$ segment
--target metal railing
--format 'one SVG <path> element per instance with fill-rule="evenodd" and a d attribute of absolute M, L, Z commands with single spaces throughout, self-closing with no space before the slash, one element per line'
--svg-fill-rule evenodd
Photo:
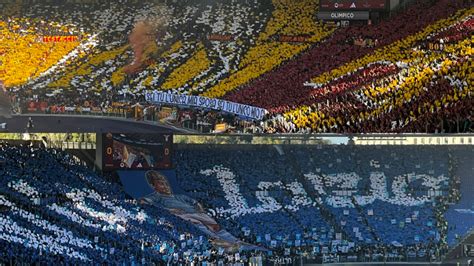
<path fill-rule="evenodd" d="M 60 147 L 57 148 L 65 149 L 69 149 L 86 150 L 95 150 L 96 148 L 96 143 L 84 142 L 62 142 Z"/>

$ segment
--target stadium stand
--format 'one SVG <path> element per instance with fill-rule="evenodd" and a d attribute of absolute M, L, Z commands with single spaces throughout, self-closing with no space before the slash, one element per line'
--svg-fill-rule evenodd
<path fill-rule="evenodd" d="M 371 147 L 329 146 L 302 147 L 282 145 L 280 151 L 272 146 L 197 145 L 180 148 L 177 161 L 186 161 L 186 164 L 177 164 L 177 177 L 183 190 L 189 195 L 215 211 L 220 223 L 233 233 L 250 242 L 260 243 L 274 251 L 277 256 L 305 254 L 329 254 L 336 251 L 343 252 L 347 259 L 375 261 L 382 260 L 381 249 L 392 261 L 405 260 L 429 260 L 445 248 L 447 232 L 443 210 L 456 194 L 453 168 L 447 155 L 456 152 L 429 147 L 379 147 L 375 150 Z M 472 219 L 467 218 L 463 230 L 472 225 Z M 371 248 L 373 254 L 364 253 Z"/>
<path fill-rule="evenodd" d="M 169 177 L 164 170 L 132 170 L 114 173 L 93 171 L 84 165 L 96 163 L 91 149 L 86 162 L 80 160 L 81 151 L 71 152 L 25 144 L 0 143 L 0 265 L 44 264 L 243 265 L 314 263 L 427 263 L 458 259 L 474 236 L 474 191 L 472 138 L 454 136 L 440 146 L 421 144 L 370 146 L 371 133 L 397 133 L 392 139 L 403 138 L 405 133 L 473 133 L 474 88 L 473 55 L 474 8 L 471 0 L 427 0 L 407 1 L 396 11 L 387 9 L 371 21 L 331 22 L 318 20 L 319 0 L 188 0 L 140 1 L 136 0 L 12 1 L 0 1 L 0 119 L 25 119 L 27 132 L 35 132 L 32 114 L 78 115 L 107 116 L 148 121 L 149 128 L 174 131 L 176 126 L 206 133 L 240 133 L 228 143 L 212 134 L 202 145 L 175 141 Z M 313 133 L 342 133 L 351 136 L 349 145 L 322 145 L 319 136 L 303 135 Z M 247 105 L 265 109 L 263 119 L 222 111 L 224 100 L 237 109 Z M 208 97 L 217 109 L 180 103 L 182 95 Z M 155 91 L 173 94 L 177 102 L 164 104 L 150 101 L 146 96 Z M 260 133 L 276 133 L 275 140 L 264 135 L 259 143 L 247 140 Z M 138 184 L 135 190 L 147 195 L 134 196 L 127 187 Z M 149 155 L 135 157 L 141 168 Z M 117 163 L 129 155 L 126 145 Z M 91 125 L 94 130 L 106 131 L 105 126 Z M 7 123 L 1 120 L 0 130 L 8 130 Z M 81 141 L 68 139 L 69 148 Z M 180 140 L 198 139 L 202 136 L 186 136 Z M 9 117 L 9 110 L 25 116 Z M 121 129 L 125 120 L 114 119 Z M 351 134 L 359 135 L 356 146 Z M 291 137 L 279 133 L 304 134 Z M 127 175 L 136 178 L 123 182 Z M 36 126 L 42 120 L 34 118 Z"/>
<path fill-rule="evenodd" d="M 472 167 L 472 148 L 454 146 L 446 148 L 431 146 L 385 146 L 281 145 L 182 145 L 177 147 L 175 159 L 177 184 L 186 197 L 196 200 L 222 227 L 245 243 L 259 249 L 222 249 L 194 225 L 179 218 L 160 206 L 153 206 L 127 196 L 122 186 L 89 170 L 67 153 L 53 149 L 36 148 L 29 145 L 14 146 L 2 142 L 0 154 L 2 158 L 0 196 L 0 261 L 6 263 L 70 263 L 83 264 L 93 262 L 148 264 L 198 262 L 249 262 L 252 258 L 269 262 L 279 258 L 295 259 L 304 257 L 306 262 L 389 262 L 410 261 L 427 262 L 441 259 L 449 247 L 456 244 L 456 239 L 467 232 L 474 221 L 469 216 Z"/>
<path fill-rule="evenodd" d="M 220 113 L 184 108 L 183 112 L 194 114 L 193 124 L 208 123 L 215 125 L 223 121 L 237 132 L 293 133 L 322 132 L 472 132 L 472 50 L 473 9 L 468 1 L 459 0 L 419 1 L 387 19 L 369 25 L 356 23 L 347 27 L 339 27 L 315 20 L 318 1 L 226 1 L 207 3 L 196 1 L 181 1 L 177 3 L 131 3 L 124 1 L 107 4 L 65 4 L 60 8 L 54 5 L 20 5 L 15 16 L 3 16 L 1 49 L 6 63 L 0 65 L 1 80 L 15 98 L 17 110 L 24 112 L 45 112 L 58 106 L 72 110 L 82 107 L 93 109 L 95 114 L 112 113 L 117 106 L 129 110 L 138 102 L 145 107 L 149 106 L 144 100 L 144 93 L 154 90 L 222 98 L 240 103 L 266 108 L 270 113 L 263 121 L 243 122 L 244 118 Z M 78 42 L 37 42 L 42 36 L 78 36 Z M 141 30 L 146 38 L 138 41 L 130 37 Z M 176 121 L 180 126 L 191 123 L 177 116 Z M 27 108 L 36 104 L 44 107 Z M 16 71 L 19 67 L 28 71 Z M 140 58 L 135 58 L 139 49 Z"/>
<path fill-rule="evenodd" d="M 183 248 L 189 243 L 191 253 L 194 245 L 203 249 L 210 243 L 201 236 L 193 233 L 199 233 L 192 225 L 178 219 L 165 210 L 142 205 L 127 197 L 120 186 L 106 181 L 101 177 L 80 165 L 68 154 L 60 151 L 34 148 L 27 146 L 12 146 L 2 143 L 1 154 L 5 161 L 1 170 L 0 203 L 1 207 L 0 220 L 0 261 L 7 263 L 76 263 L 83 264 L 92 262 L 97 263 L 107 262 L 113 264 L 122 262 L 147 264 L 175 260 L 174 249 Z"/>
<path fill-rule="evenodd" d="M 359 132 L 387 132 L 392 130 L 389 125 L 378 123 L 377 118 L 384 110 L 380 108 L 381 103 L 386 106 L 384 111 L 392 114 L 400 111 L 400 117 L 391 117 L 391 121 L 414 119 L 406 116 L 411 112 L 392 103 L 411 101 L 414 97 L 413 86 L 420 90 L 423 83 L 414 83 L 412 79 L 420 79 L 426 74 L 419 74 L 401 69 L 396 75 L 389 75 L 383 67 L 374 79 L 360 80 L 360 85 L 355 85 L 353 90 L 344 90 L 344 93 L 325 93 L 324 88 L 313 89 L 303 84 L 318 75 L 313 81 L 316 87 L 324 86 L 327 81 L 343 85 L 345 75 L 351 75 L 351 71 L 357 70 L 356 74 L 364 70 L 371 71 L 371 64 L 388 63 L 394 65 L 401 63 L 407 68 L 405 64 L 413 60 L 417 62 L 427 57 L 438 56 L 442 59 L 455 58 L 460 61 L 472 62 L 469 47 L 464 45 L 473 41 L 468 37 L 465 43 L 459 43 L 459 48 L 447 49 L 447 53 L 427 50 L 417 53 L 410 49 L 416 47 L 417 41 L 422 40 L 431 33 L 447 31 L 451 25 L 465 34 L 472 31 L 472 27 L 457 27 L 463 23 L 468 25 L 472 23 L 472 8 L 458 11 L 457 15 L 451 15 L 462 6 L 462 1 L 437 1 L 435 5 L 423 1 L 404 13 L 370 28 L 365 25 L 359 28 L 353 27 L 338 31 L 320 45 L 275 71 L 262 76 L 245 88 L 227 96 L 227 99 L 265 107 L 276 112 L 284 112 L 297 106 L 306 105 L 286 114 L 287 121 L 290 121 L 290 125 L 284 125 L 293 132 L 302 127 L 322 132 L 332 131 L 339 132 L 355 132 L 351 129 L 352 125 Z M 393 95 L 367 102 L 365 89 L 362 85 L 376 82 L 383 84 L 393 84 L 397 89 Z M 355 45 L 349 40 L 349 36 L 362 36 L 378 41 L 378 48 Z M 470 78 L 459 78 L 466 83 L 461 90 L 472 88 Z M 470 63 L 466 63 L 461 69 L 461 74 L 468 69 Z M 456 53 L 450 54 L 453 50 L 463 53 L 461 58 Z M 404 78 L 407 73 L 413 75 L 411 79 Z M 409 60 L 409 53 L 414 53 L 415 57 Z M 404 128 L 403 124 L 397 125 L 394 129 Z M 471 101 L 467 99 L 464 104 L 470 105 Z M 408 24 L 404 22 L 413 20 L 416 22 Z M 434 18 L 427 14 L 437 14 Z M 430 8 L 430 12 L 426 13 L 426 8 Z M 456 75 L 458 71 L 454 70 L 452 74 Z M 426 78 L 427 82 L 432 78 Z M 319 94 L 326 96 L 321 98 Z M 422 63 L 423 68 L 427 65 Z"/>
<path fill-rule="evenodd" d="M 6 87 L 21 85 L 32 79 L 39 77 L 44 72 L 51 68 L 58 61 L 78 45 L 78 41 L 51 43 L 43 42 L 39 40 L 40 36 L 54 36 L 60 33 L 61 35 L 73 33 L 73 30 L 69 30 L 67 26 L 54 23 L 49 23 L 39 20 L 17 19 L 10 19 L 7 21 L 1 21 L 0 26 L 2 38 L 1 46 L 2 64 L 0 64 L 0 69 L 4 74 L 1 79 Z"/>
<path fill-rule="evenodd" d="M 469 215 L 472 215 L 472 205 L 473 201 L 471 192 L 472 188 L 472 178 L 468 178 L 473 170 L 472 165 L 466 160 L 461 160 L 458 158 L 452 158 L 453 162 L 456 166 L 458 172 L 460 173 L 455 181 L 455 185 L 459 191 L 460 195 L 457 204 L 450 206 L 446 213 L 446 218 L 448 222 L 448 236 L 447 240 L 450 245 L 455 245 L 461 237 L 467 234 L 473 227 L 471 223 L 472 219 Z M 464 152 L 463 158 L 469 158 L 469 152 Z"/>

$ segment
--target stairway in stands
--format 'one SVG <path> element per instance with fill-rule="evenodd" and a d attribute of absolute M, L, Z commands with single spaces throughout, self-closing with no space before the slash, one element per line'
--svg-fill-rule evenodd
<path fill-rule="evenodd" d="M 456 159 L 456 169 L 455 174 L 459 181 L 460 200 L 456 203 L 451 205 L 445 215 L 447 219 L 450 230 L 448 232 L 448 242 L 451 246 L 451 247 L 444 257 L 444 262 L 449 263 L 461 262 L 464 266 L 468 259 L 474 260 L 474 254 L 471 254 L 470 259 L 464 256 L 463 247 L 468 244 L 474 245 L 474 158 L 472 155 L 474 151 L 474 148 L 470 147 L 466 149 L 453 148 L 450 152 Z M 462 237 L 459 241 L 456 240 L 456 236 Z"/>

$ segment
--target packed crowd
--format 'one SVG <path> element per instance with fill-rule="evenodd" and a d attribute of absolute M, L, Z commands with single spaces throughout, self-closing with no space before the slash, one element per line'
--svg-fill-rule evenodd
<path fill-rule="evenodd" d="M 0 21 L 0 33 L 1 37 L 0 56 L 0 78 L 5 86 L 9 87 L 23 84 L 30 80 L 38 77 L 50 68 L 65 55 L 71 51 L 79 43 L 75 42 L 66 42 L 44 43 L 40 36 L 63 35 L 73 35 L 77 34 L 75 30 L 64 25 L 46 22 L 38 18 L 32 20 L 17 18 L 9 18 L 5 21 Z"/>
<path fill-rule="evenodd" d="M 13 146 L 2 143 L 0 152 L 2 157 L 0 188 L 0 263 L 56 263 L 67 264 L 107 263 L 112 264 L 127 263 L 149 265 L 154 264 L 199 261 L 207 261 L 218 252 L 204 235 L 192 225 L 174 216 L 166 210 L 141 204 L 125 195 L 121 186 L 115 183 L 111 183 L 77 163 L 75 158 L 61 151 L 36 148 L 29 145 Z"/>
<path fill-rule="evenodd" d="M 222 263 L 241 263 L 304 259 L 309 262 L 376 261 L 437 261 L 447 249 L 447 240 L 457 239 L 474 225 L 474 221 L 464 219 L 472 204 L 461 184 L 469 184 L 472 167 L 472 148 L 396 147 L 306 146 L 213 146 L 203 145 L 179 147 L 175 157 L 177 184 L 186 196 L 200 203 L 209 217 L 213 217 L 220 226 L 251 248 L 236 250 L 223 248 L 196 227 L 159 206 L 152 206 L 127 196 L 122 187 L 80 165 L 77 158 L 58 150 L 39 148 L 29 145 L 13 146 L 2 142 L 0 173 L 0 263 L 73 263 L 82 264 L 94 262 L 147 264 L 205 262 Z"/>
<path fill-rule="evenodd" d="M 474 208 L 473 204 L 474 200 L 473 194 L 471 193 L 474 180 L 471 178 L 463 178 L 472 175 L 474 168 L 471 161 L 459 159 L 460 156 L 450 158 L 453 164 L 453 168 L 456 168 L 457 175 L 453 181 L 454 187 L 452 188 L 458 191 L 458 193 L 453 193 L 453 198 L 459 203 L 453 208 L 445 208 L 446 212 L 445 216 L 447 221 L 445 225 L 446 230 L 448 230 L 448 235 L 447 240 L 449 245 L 453 245 L 459 241 L 467 232 L 472 231 L 472 224 L 473 220 Z M 472 151 L 466 150 L 463 154 L 458 154 L 465 158 L 470 158 Z"/>
<path fill-rule="evenodd" d="M 459 201 L 459 191 L 457 187 L 456 170 L 448 155 L 455 152 L 440 148 L 427 147 L 392 148 L 354 147 L 316 146 L 312 147 L 284 146 L 277 148 L 270 146 L 201 146 L 183 147 L 178 150 L 176 161 L 187 161 L 186 165 L 177 163 L 177 177 L 181 188 L 190 196 L 200 202 L 213 213 L 218 221 L 233 234 L 251 243 L 258 243 L 272 250 L 274 256 L 285 257 L 305 256 L 316 261 L 376 261 L 431 260 L 437 258 L 447 250 L 446 239 L 454 234 L 448 227 L 444 214 L 448 210 L 447 203 Z M 456 227 L 462 220 L 451 219 L 449 227 Z M 462 158 L 467 162 L 472 161 L 467 157 Z M 472 220 L 466 224 L 474 225 Z"/>
<path fill-rule="evenodd" d="M 0 78 L 12 94 L 17 112 L 43 111 L 47 108 L 28 108 L 32 103 L 51 107 L 92 108 L 97 113 L 108 113 L 118 105 L 129 108 L 138 102 L 146 106 L 143 93 L 158 90 L 220 98 L 267 109 L 272 113 L 262 121 L 243 123 L 244 118 L 195 112 L 195 116 L 204 121 L 211 116 L 223 117 L 235 131 L 246 132 L 285 133 L 334 132 L 343 133 L 366 132 L 472 132 L 472 51 L 473 9 L 469 1 L 458 0 L 420 1 L 385 20 L 373 24 L 355 23 L 345 28 L 315 20 L 319 1 L 309 0 L 235 1 L 225 0 L 208 3 L 193 0 L 168 3 L 133 3 L 124 0 L 110 4 L 21 6 L 17 14 L 2 15 L 2 39 L 0 54 L 7 59 L 0 66 Z M 39 40 L 46 35 L 75 35 L 80 42 L 62 42 L 44 43 Z M 135 32 L 142 32 L 145 40 L 134 40 Z"/>
<path fill-rule="evenodd" d="M 264 75 L 244 88 L 226 95 L 226 99 L 263 107 L 277 113 L 286 113 L 282 124 L 277 114 L 274 124 L 278 131 L 347 132 L 426 132 L 425 126 L 436 127 L 445 119 L 452 120 L 453 116 L 448 116 L 455 108 L 469 110 L 458 117 L 461 124 L 470 119 L 472 79 L 469 71 L 472 67 L 472 53 L 471 42 L 473 9 L 463 1 L 437 1 L 435 5 L 428 1 L 421 1 L 404 12 L 379 24 L 349 27 L 335 32 L 330 38 L 301 56 L 276 70 Z M 417 48 L 418 42 L 432 35 L 433 42 L 443 40 L 442 34 L 438 39 L 434 36 L 452 31 L 462 37 L 451 41 L 451 46 L 445 44 L 441 51 Z M 348 36 L 369 36 L 380 41 L 376 47 L 363 47 L 346 42 Z M 459 68 L 443 70 L 440 66 L 443 61 L 453 61 Z M 418 110 L 418 105 L 406 106 L 413 101 L 420 101 L 419 105 L 425 105 L 430 112 Z M 448 76 L 457 81 L 447 86 L 441 83 L 444 76 Z M 452 104 L 446 99 L 454 94 L 460 100 Z M 419 65 L 419 69 L 428 68 L 424 71 L 412 71 L 414 65 Z M 430 118 L 417 119 L 422 115 Z M 405 21 L 415 21 L 408 25 Z M 384 68 L 379 65 L 389 63 Z M 466 97 L 459 97 L 460 93 Z M 436 129 L 429 129 L 430 133 Z"/>
<path fill-rule="evenodd" d="M 37 89 L 34 93 L 41 99 L 51 103 L 80 104 L 87 100 L 97 105 L 107 102 L 102 97 L 96 103 L 93 99 L 102 92 L 106 92 L 117 100 L 127 96 L 135 97 L 141 94 L 144 89 L 152 89 L 159 85 L 164 89 L 182 92 L 202 92 L 204 86 L 212 86 L 218 80 L 237 68 L 245 52 L 252 44 L 257 33 L 261 31 L 270 14 L 267 1 L 247 1 L 239 3 L 232 1 L 224 1 L 208 4 L 198 1 L 181 1 L 171 5 L 144 3 L 140 4 L 124 1 L 109 4 L 79 6 L 72 4 L 61 8 L 75 10 L 71 17 L 83 16 L 78 22 L 90 34 L 89 38 L 84 38 L 84 42 L 94 40 L 93 47 L 83 53 L 70 57 L 64 68 L 55 72 L 27 87 Z M 135 49 L 129 41 L 129 37 L 140 21 L 149 21 L 157 23 L 146 35 L 150 40 L 143 48 L 142 62 L 136 64 L 141 66 L 134 72 L 126 75 L 125 70 L 134 58 Z M 56 20 L 67 21 L 71 19 L 69 15 L 55 13 L 56 7 L 47 5 L 41 8 L 31 7 L 27 12 L 28 16 L 44 18 L 49 15 L 47 10 L 51 8 L 51 13 L 57 15 Z M 224 38 L 231 35 L 229 41 L 219 41 L 219 37 Z"/>
<path fill-rule="evenodd" d="M 318 4 L 313 1 L 302 1 L 296 5 L 290 1 L 273 1 L 273 8 L 269 2 L 243 2 L 221 1 L 213 5 L 204 5 L 198 1 L 190 1 L 167 6 L 149 6 L 131 5 L 124 7 L 120 4 L 108 6 L 87 5 L 79 7 L 73 5 L 64 7 L 75 11 L 69 15 L 58 12 L 57 7 L 45 5 L 40 8 L 26 8 L 25 14 L 29 17 L 38 17 L 45 20 L 54 16 L 64 24 L 70 21 L 72 16 L 89 36 L 84 38 L 84 43 L 89 39 L 89 45 L 79 53 L 75 53 L 63 62 L 64 68 L 58 68 L 49 75 L 18 91 L 21 95 L 18 99 L 30 99 L 47 102 L 50 106 L 60 104 L 67 106 L 81 105 L 86 101 L 96 107 L 110 106 L 113 100 L 119 100 L 127 96 L 133 99 L 144 89 L 153 89 L 158 86 L 177 92 L 200 93 L 217 84 L 219 80 L 231 75 L 237 75 L 237 84 L 230 87 L 245 83 L 249 80 L 269 70 L 308 47 L 308 44 L 284 43 L 278 41 L 277 35 L 306 35 L 312 43 L 330 33 L 315 22 L 313 12 Z M 130 33 L 133 23 L 146 17 L 151 20 L 159 14 L 170 19 L 163 22 L 167 32 L 157 42 L 161 49 L 152 46 L 150 54 L 159 54 L 159 58 L 149 58 L 144 69 L 135 75 L 124 76 L 123 67 L 133 54 L 124 33 L 120 40 L 115 33 L 122 30 Z M 224 41 L 214 40 L 208 36 L 233 36 L 230 40 Z M 120 22 L 114 22 L 118 15 L 126 18 Z M 34 92 L 29 91 L 30 86 L 34 88 Z M 101 16 L 97 21 L 94 16 Z M 39 33 L 41 28 L 35 27 Z M 263 57 L 263 52 L 269 55 Z"/>

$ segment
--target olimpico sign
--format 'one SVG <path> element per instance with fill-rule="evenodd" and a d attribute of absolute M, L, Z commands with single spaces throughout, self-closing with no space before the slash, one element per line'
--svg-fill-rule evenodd
<path fill-rule="evenodd" d="M 257 120 L 262 120 L 264 116 L 269 112 L 265 109 L 261 108 L 237 103 L 224 100 L 199 96 L 181 94 L 177 94 L 164 92 L 154 91 L 155 92 L 145 94 L 146 101 L 156 104 L 167 104 L 176 105 L 191 106 L 201 108 L 205 108 L 220 111 L 222 111 Z"/>
<path fill-rule="evenodd" d="M 318 19 L 325 20 L 368 20 L 369 18 L 369 12 L 367 11 L 320 11 L 322 12 L 318 12 Z"/>

